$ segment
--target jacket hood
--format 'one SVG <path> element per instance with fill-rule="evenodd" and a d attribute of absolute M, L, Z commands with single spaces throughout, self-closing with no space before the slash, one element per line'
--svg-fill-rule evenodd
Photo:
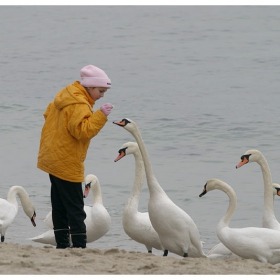
<path fill-rule="evenodd" d="M 56 108 L 60 110 L 70 105 L 77 104 L 87 104 L 90 108 L 91 109 L 95 102 L 94 101 L 87 92 L 85 88 L 81 86 L 79 81 L 74 82 L 74 83 L 67 86 L 60 91 L 59 91 L 54 100 L 54 104 Z"/>

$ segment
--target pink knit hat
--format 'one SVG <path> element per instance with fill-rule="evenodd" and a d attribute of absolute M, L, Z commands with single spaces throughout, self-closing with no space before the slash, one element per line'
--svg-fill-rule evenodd
<path fill-rule="evenodd" d="M 80 71 L 81 81 L 81 85 L 85 87 L 99 87 L 110 88 L 111 86 L 111 81 L 103 70 L 99 68 L 92 65 L 90 65 L 83 67 Z"/>

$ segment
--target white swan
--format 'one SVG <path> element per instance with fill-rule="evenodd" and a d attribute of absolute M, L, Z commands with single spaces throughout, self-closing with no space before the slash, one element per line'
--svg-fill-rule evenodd
<path fill-rule="evenodd" d="M 171 200 L 160 186 L 152 170 L 148 154 L 140 132 L 136 124 L 131 120 L 126 118 L 121 121 L 112 122 L 115 124 L 123 127 L 133 135 L 139 147 L 145 167 L 146 177 L 150 195 L 148 206 L 148 211 L 151 222 L 154 228 L 157 232 L 164 248 L 164 256 L 167 256 L 168 251 L 184 257 L 190 256 L 191 257 L 206 257 L 202 249 L 202 245 L 198 229 L 196 225 L 190 216 L 175 204 Z"/>
<path fill-rule="evenodd" d="M 35 227 L 36 225 L 35 221 L 36 215 L 34 206 L 32 205 L 28 194 L 25 189 L 21 186 L 12 186 L 9 190 L 7 197 L 7 200 L 3 199 L 0 199 L 0 226 L 1 242 L 4 242 L 5 238 L 5 234 L 8 227 L 10 226 L 14 219 L 18 211 L 18 204 L 16 196 L 18 196 L 20 199 L 23 209 L 25 213 L 31 220 L 32 225 Z"/>
<path fill-rule="evenodd" d="M 90 188 L 92 189 L 93 199 L 93 206 L 83 206 L 86 213 L 85 225 L 86 224 L 87 243 L 93 242 L 99 239 L 103 236 L 109 231 L 111 223 L 111 217 L 106 209 L 103 204 L 102 195 L 99 181 L 97 177 L 92 174 L 86 175 L 85 184 L 84 198 L 89 194 Z M 45 222 L 50 229 L 44 233 L 35 237 L 29 239 L 32 241 L 55 246 L 57 245 L 55 239 L 53 228 L 52 217 L 51 210 L 46 217 Z"/>
<path fill-rule="evenodd" d="M 125 232 L 129 237 L 137 242 L 145 245 L 149 253 L 152 253 L 152 248 L 155 248 L 159 250 L 164 250 L 157 233 L 154 229 L 151 223 L 148 212 L 139 212 L 138 209 L 139 201 L 143 183 L 144 183 L 145 175 L 144 165 L 140 151 L 137 143 L 133 142 L 124 143 L 119 151 L 119 156 L 115 159 L 115 163 L 116 162 L 125 156 L 133 153 L 135 160 L 135 177 L 133 186 L 131 191 L 130 196 L 125 206 L 123 213 L 122 219 L 123 227 Z"/>
<path fill-rule="evenodd" d="M 238 168 L 249 162 L 256 162 L 260 165 L 262 172 L 264 184 L 264 204 L 262 220 L 262 227 L 267 228 L 274 229 L 280 231 L 280 225 L 275 216 L 274 211 L 274 197 L 277 193 L 276 189 L 279 188 L 279 185 L 275 183 L 272 183 L 271 173 L 267 161 L 261 152 L 257 150 L 248 150 L 245 154 L 241 156 L 241 162 L 235 167 Z M 221 257 L 225 257 L 227 258 L 236 256 L 220 243 L 211 249 L 207 254 L 207 256 L 212 258 Z"/>
<path fill-rule="evenodd" d="M 239 164 L 235 167 L 238 168 L 249 162 L 249 163 L 253 162 L 257 162 L 260 166 L 262 171 L 264 184 L 264 208 L 262 220 L 263 227 L 273 229 L 280 231 L 280 225 L 275 216 L 274 211 L 274 188 L 270 188 L 273 184 L 272 183 L 271 173 L 267 161 L 261 152 L 257 150 L 248 150 L 245 154 L 241 156 L 241 160 Z"/>
<path fill-rule="evenodd" d="M 85 222 L 87 231 L 87 243 L 93 242 L 99 239 L 105 235 L 109 231 L 111 224 L 111 218 L 108 212 L 104 206 L 102 196 L 100 184 L 98 178 L 92 174 L 88 174 L 85 181 L 86 187 L 84 194 L 85 198 L 88 194 L 90 188 L 92 188 L 93 200 L 93 206 L 85 206 L 86 218 Z"/>
<path fill-rule="evenodd" d="M 220 243 L 216 245 L 206 254 L 208 258 L 216 258 L 227 259 L 237 257 L 237 255 L 236 255 L 230 251 L 227 247 L 225 247 L 223 243 Z M 274 183 L 272 184 L 273 196 L 279 195 L 277 196 L 280 196 L 280 185 L 276 183 Z M 265 205 L 263 209 L 263 216 L 266 217 L 267 217 L 266 212 L 269 211 L 270 211 L 270 207 L 266 207 L 267 205 Z M 266 200 L 265 199 L 265 204 L 266 204 Z M 264 225 L 263 226 L 264 228 Z"/>
<path fill-rule="evenodd" d="M 235 254 L 243 258 L 254 259 L 261 262 L 275 264 L 280 263 L 280 236 L 279 231 L 273 229 L 252 227 L 242 228 L 230 228 L 229 226 L 230 220 L 236 208 L 236 195 L 233 189 L 229 185 L 222 181 L 217 179 L 211 179 L 206 182 L 202 193 L 199 196 L 201 197 L 210 191 L 217 189 L 226 193 L 229 198 L 229 205 L 225 215 L 218 224 L 217 229 L 217 235 L 220 241 L 231 251 Z"/>

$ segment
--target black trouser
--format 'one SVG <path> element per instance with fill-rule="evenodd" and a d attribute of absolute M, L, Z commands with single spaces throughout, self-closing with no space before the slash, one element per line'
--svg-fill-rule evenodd
<path fill-rule="evenodd" d="M 52 217 L 54 228 L 54 230 L 62 230 L 70 228 L 70 234 L 86 234 L 86 226 L 84 222 L 86 215 L 84 208 L 84 204 L 82 187 L 82 183 L 78 183 L 70 182 L 60 179 L 50 174 L 49 175 L 51 183 L 51 195 L 52 213 Z"/>

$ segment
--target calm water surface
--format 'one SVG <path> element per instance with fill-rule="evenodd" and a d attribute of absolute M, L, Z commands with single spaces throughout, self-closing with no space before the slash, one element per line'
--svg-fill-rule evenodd
<path fill-rule="evenodd" d="M 215 191 L 202 198 L 198 198 L 207 179 L 215 177 L 228 182 L 236 192 L 238 200 L 237 209 L 231 221 L 231 227 L 261 226 L 263 203 L 263 183 L 260 167 L 256 164 L 250 164 L 240 169 L 235 169 L 241 155 L 249 149 L 259 149 L 268 160 L 274 182 L 280 182 L 279 116 L 280 60 L 279 52 L 280 38 L 280 7 L 267 6 L 196 6 L 91 6 L 87 7 L 45 6 L 0 6 L 1 65 L 0 125 L 1 178 L 0 197 L 5 198 L 11 185 L 23 185 L 30 195 L 37 211 L 37 227 L 33 228 L 20 206 L 18 214 L 6 235 L 6 242 L 44 246 L 27 239 L 48 230 L 42 221 L 50 210 L 50 186 L 48 175 L 36 167 L 38 150 L 44 110 L 61 88 L 79 79 L 79 69 L 92 63 L 104 69 L 112 81 L 112 86 L 103 99 L 97 102 L 95 109 L 107 102 L 114 104 L 115 108 L 103 130 L 92 140 L 85 163 L 86 174 L 93 173 L 98 176 L 101 184 L 104 204 L 112 218 L 112 227 L 106 235 L 87 247 L 105 249 L 114 248 L 146 252 L 146 248 L 130 239 L 124 232 L 121 221 L 123 208 L 129 196 L 134 177 L 134 158 L 130 155 L 115 164 L 114 160 L 122 144 L 135 139 L 125 130 L 111 123 L 126 117 L 135 121 L 139 127 L 148 150 L 154 173 L 162 187 L 173 201 L 190 215 L 198 226 L 206 252 L 219 242 L 215 232 L 217 224 L 227 209 L 228 199 L 224 193 Z M 149 192 L 145 183 L 138 211 L 147 211 Z M 280 201 L 275 198 L 275 216 L 280 218 Z M 84 203 L 90 205 L 93 199 L 90 194 Z M 155 254 L 162 253 L 154 250 Z"/>

